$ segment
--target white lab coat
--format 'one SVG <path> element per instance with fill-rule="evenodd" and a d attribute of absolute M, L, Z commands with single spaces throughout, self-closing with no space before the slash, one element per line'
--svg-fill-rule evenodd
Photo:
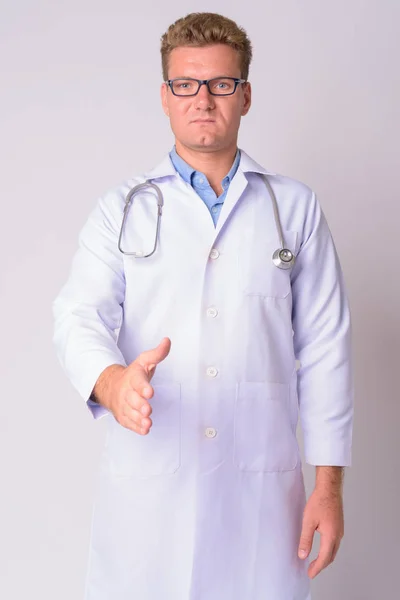
<path fill-rule="evenodd" d="M 241 150 L 241 162 L 227 193 L 216 228 L 206 205 L 188 184 L 176 173 L 168 155 L 155 169 L 127 181 L 100 198 L 82 230 L 69 278 L 54 302 L 54 341 L 62 367 L 83 399 L 87 400 L 100 373 L 111 363 L 129 364 L 143 351 L 156 347 L 165 335 L 172 340 L 170 355 L 158 365 L 153 379 L 152 428 L 146 437 L 122 427 L 106 409 L 88 405 L 95 418 L 105 416 L 108 428 L 99 467 L 84 600 L 310 600 L 309 562 L 298 559 L 297 552 L 306 497 L 296 433 L 298 415 L 304 435 L 305 460 L 312 465 L 351 465 L 353 402 L 350 313 L 341 268 L 328 225 L 314 192 L 307 185 L 286 176 L 268 172 Z M 149 178 L 159 185 L 165 198 L 158 248 L 150 258 L 125 257 L 116 248 L 125 197 L 130 187 Z M 125 250 L 152 250 L 156 223 L 155 200 L 148 191 L 135 195 L 123 239 Z M 279 245 L 269 193 L 259 173 L 267 174 L 277 198 L 286 244 L 298 257 L 292 270 L 281 270 L 272 264 L 272 254 Z"/>

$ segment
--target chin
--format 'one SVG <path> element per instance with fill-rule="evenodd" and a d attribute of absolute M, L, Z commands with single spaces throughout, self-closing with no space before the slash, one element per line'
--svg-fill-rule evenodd
<path fill-rule="evenodd" d="M 195 148 L 205 148 L 216 149 L 220 147 L 221 146 L 220 141 L 213 137 L 207 136 L 201 136 L 201 137 L 197 139 L 192 141 L 191 145 Z"/>

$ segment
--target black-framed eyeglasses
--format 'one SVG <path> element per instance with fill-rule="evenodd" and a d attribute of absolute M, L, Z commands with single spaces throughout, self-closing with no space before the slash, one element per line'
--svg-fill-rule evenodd
<path fill-rule="evenodd" d="M 234 94 L 239 83 L 246 83 L 245 79 L 230 77 L 218 77 L 206 80 L 191 78 L 176 78 L 165 81 L 171 89 L 172 93 L 176 96 L 195 96 L 199 91 L 202 84 L 207 85 L 208 90 L 211 95 L 220 96 L 225 96 Z"/>

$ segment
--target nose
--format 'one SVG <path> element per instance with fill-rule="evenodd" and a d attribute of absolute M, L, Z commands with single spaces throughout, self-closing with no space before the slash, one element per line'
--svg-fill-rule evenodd
<path fill-rule="evenodd" d="M 212 109 L 214 106 L 214 99 L 213 95 L 209 91 L 207 85 L 203 83 L 200 86 L 199 90 L 197 94 L 194 98 L 195 106 L 201 108 L 207 107 Z"/>

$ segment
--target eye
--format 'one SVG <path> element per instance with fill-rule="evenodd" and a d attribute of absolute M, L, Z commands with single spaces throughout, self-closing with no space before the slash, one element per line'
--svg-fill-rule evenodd
<path fill-rule="evenodd" d="M 221 92 L 229 92 L 233 91 L 234 87 L 234 83 L 231 79 L 223 78 L 217 78 L 211 81 L 211 83 L 213 90 Z"/>
<path fill-rule="evenodd" d="M 185 90 L 190 89 L 193 85 L 193 81 L 189 80 L 175 80 L 173 83 L 174 88 L 177 89 Z"/>

